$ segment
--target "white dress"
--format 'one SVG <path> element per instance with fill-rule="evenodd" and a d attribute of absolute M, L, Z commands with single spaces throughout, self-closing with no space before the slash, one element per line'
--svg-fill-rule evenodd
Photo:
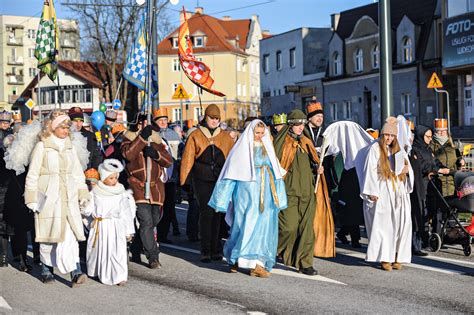
<path fill-rule="evenodd" d="M 90 228 L 87 246 L 87 272 L 90 277 L 98 277 L 103 284 L 114 285 L 127 280 L 128 274 L 128 265 L 127 242 L 126 237 L 135 233 L 134 222 L 136 211 L 136 206 L 132 193 L 124 189 L 123 185 L 119 184 L 115 186 L 107 186 L 100 182 L 92 191 L 92 200 L 88 206 L 83 210 L 83 215 L 89 217 L 90 224 Z"/>
<path fill-rule="evenodd" d="M 380 155 L 380 150 L 379 143 L 375 142 L 371 147 L 368 154 L 365 165 L 361 196 L 364 200 L 364 216 L 368 235 L 369 243 L 366 257 L 366 261 L 373 262 L 390 262 L 411 263 L 412 232 L 411 211 L 410 194 L 413 189 L 413 183 L 414 177 L 412 168 L 409 165 L 409 173 L 406 181 L 402 183 L 399 179 L 391 180 L 383 180 L 379 177 L 378 166 Z M 392 170 L 395 170 L 395 162 L 393 156 L 389 156 Z M 377 201 L 373 202 L 368 199 L 370 195 L 378 197 Z M 404 159 L 408 161 L 406 153 Z"/>

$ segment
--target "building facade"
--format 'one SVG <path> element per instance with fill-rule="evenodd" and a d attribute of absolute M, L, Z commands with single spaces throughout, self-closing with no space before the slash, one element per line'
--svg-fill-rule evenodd
<path fill-rule="evenodd" d="M 453 132 L 461 137 L 474 138 L 474 110 L 472 98 L 474 91 L 474 87 L 472 83 L 472 78 L 474 75 L 474 27 L 470 26 L 474 24 L 474 2 L 465 0 L 451 1 L 453 0 L 443 0 L 442 11 L 443 20 L 442 27 L 442 46 L 443 56 L 442 60 L 443 70 L 443 77 L 447 75 L 454 75 L 457 82 L 457 91 L 448 91 L 459 95 L 449 107 L 453 110 L 459 124 L 453 128 Z"/>
<path fill-rule="evenodd" d="M 199 101 L 198 89 L 186 76 L 180 68 L 178 56 L 178 29 L 169 34 L 158 46 L 159 99 L 160 105 L 168 108 L 169 119 L 173 121 L 188 120 L 195 124 L 207 105 L 214 103 L 218 105 L 222 114 L 222 120 L 234 125 L 249 116 L 257 116 L 260 111 L 260 87 L 259 42 L 262 37 L 262 33 L 257 15 L 250 18 L 252 19 L 232 20 L 229 16 L 221 19 L 203 14 L 203 8 L 196 8 L 195 14 L 188 14 L 188 23 L 195 56 L 209 66 L 211 70 L 211 77 L 215 80 L 213 88 L 227 95 L 221 98 L 202 90 Z M 190 99 L 181 102 L 171 99 L 178 84 L 182 84 L 185 90 L 192 95 Z"/>
<path fill-rule="evenodd" d="M 329 60 L 327 77 L 324 81 L 324 100 L 327 122 L 342 120 L 352 120 L 365 127 L 380 128 L 382 123 L 379 87 L 380 48 L 379 43 L 378 4 L 374 3 L 342 12 L 333 16 L 333 25 L 334 33 L 329 44 Z M 440 1 L 426 0 L 413 1 L 409 0 L 391 0 L 393 95 L 394 115 L 402 114 L 416 123 L 431 125 L 434 118 L 444 116 L 443 99 L 426 86 L 433 71 L 441 75 L 441 56 L 439 26 L 441 19 L 441 8 Z M 451 76 L 445 76 L 443 82 L 447 88 L 456 88 L 456 80 Z M 450 97 L 457 98 L 454 92 Z"/>
<path fill-rule="evenodd" d="M 32 17 L 0 15 L 0 107 L 5 107 L 9 109 L 17 100 L 30 81 L 37 75 L 37 61 L 34 54 L 36 43 L 36 34 L 40 20 L 40 18 Z M 77 20 L 58 20 L 59 38 L 60 47 L 59 50 L 59 60 L 80 60 L 80 46 L 79 25 Z"/>
<path fill-rule="evenodd" d="M 303 109 L 307 103 L 315 99 L 323 100 L 322 80 L 325 76 L 327 64 L 328 48 L 328 43 L 332 33 L 329 28 L 311 28 L 303 27 L 263 39 L 260 43 L 261 76 L 260 76 L 262 111 L 262 116 L 269 116 L 277 113 L 288 112 L 296 108 Z"/>

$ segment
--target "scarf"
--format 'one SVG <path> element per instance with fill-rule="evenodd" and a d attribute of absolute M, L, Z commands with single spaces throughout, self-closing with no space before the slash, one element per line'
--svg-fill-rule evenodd
<path fill-rule="evenodd" d="M 435 133 L 433 137 L 433 139 L 439 143 L 440 145 L 444 145 L 449 139 L 449 137 L 447 136 L 441 136 Z"/>
<path fill-rule="evenodd" d="M 94 193 L 100 196 L 112 196 L 121 194 L 126 191 L 125 190 L 124 186 L 122 184 L 118 183 L 114 186 L 109 186 L 105 185 L 102 181 L 99 181 L 93 190 Z"/>

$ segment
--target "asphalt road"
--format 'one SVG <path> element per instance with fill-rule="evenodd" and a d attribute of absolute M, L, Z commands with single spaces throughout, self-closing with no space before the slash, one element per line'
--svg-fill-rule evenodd
<path fill-rule="evenodd" d="M 172 237 L 173 245 L 161 245 L 162 254 L 160 258 L 164 268 L 157 270 L 150 270 L 144 265 L 129 263 L 129 281 L 125 287 L 107 286 L 92 279 L 79 288 L 70 289 L 68 275 L 58 275 L 56 283 L 45 286 L 39 279 L 39 267 L 35 266 L 33 274 L 19 272 L 14 265 L 0 270 L 0 313 L 134 313 L 138 314 L 159 313 L 171 314 L 260 313 L 276 314 L 343 313 L 359 313 L 474 314 L 474 258 L 464 256 L 460 247 L 448 247 L 426 258 L 415 257 L 412 264 L 406 266 L 400 271 L 384 272 L 376 265 L 364 263 L 365 247 L 358 251 L 338 243 L 337 257 L 333 259 L 315 259 L 315 266 L 321 276 L 311 277 L 301 275 L 283 266 L 277 266 L 269 279 L 250 278 L 248 271 L 242 270 L 236 274 L 230 274 L 225 263 L 204 264 L 199 261 L 198 244 L 187 242 L 182 224 L 182 236 Z M 179 222 L 185 222 L 185 206 L 180 204 L 178 212 Z"/>

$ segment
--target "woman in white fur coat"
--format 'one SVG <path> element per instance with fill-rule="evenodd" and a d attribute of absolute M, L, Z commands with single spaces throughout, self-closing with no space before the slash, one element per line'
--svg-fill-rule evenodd
<path fill-rule="evenodd" d="M 90 225 L 90 229 L 87 246 L 87 268 L 89 277 L 98 277 L 101 282 L 108 285 L 125 285 L 128 275 L 128 265 L 127 240 L 131 240 L 135 232 L 134 225 L 134 221 L 136 210 L 135 202 L 131 191 L 125 190 L 124 186 L 118 182 L 119 174 L 124 168 L 120 161 L 113 159 L 106 159 L 99 167 L 100 180 L 92 191 L 92 200 L 83 211 L 83 215 L 89 217 Z"/>
<path fill-rule="evenodd" d="M 59 269 L 60 273 L 71 273 L 72 287 L 85 282 L 87 276 L 82 273 L 79 261 L 79 252 L 78 241 L 85 240 L 80 212 L 79 203 L 86 204 L 90 198 L 78 154 L 70 138 L 70 129 L 71 121 L 65 113 L 60 111 L 53 111 L 43 124 L 40 140 L 33 150 L 25 185 L 25 203 L 35 214 L 35 220 L 36 242 L 40 243 L 40 257 L 42 264 L 42 279 L 44 283 L 50 283 L 54 281 L 54 267 Z"/>

